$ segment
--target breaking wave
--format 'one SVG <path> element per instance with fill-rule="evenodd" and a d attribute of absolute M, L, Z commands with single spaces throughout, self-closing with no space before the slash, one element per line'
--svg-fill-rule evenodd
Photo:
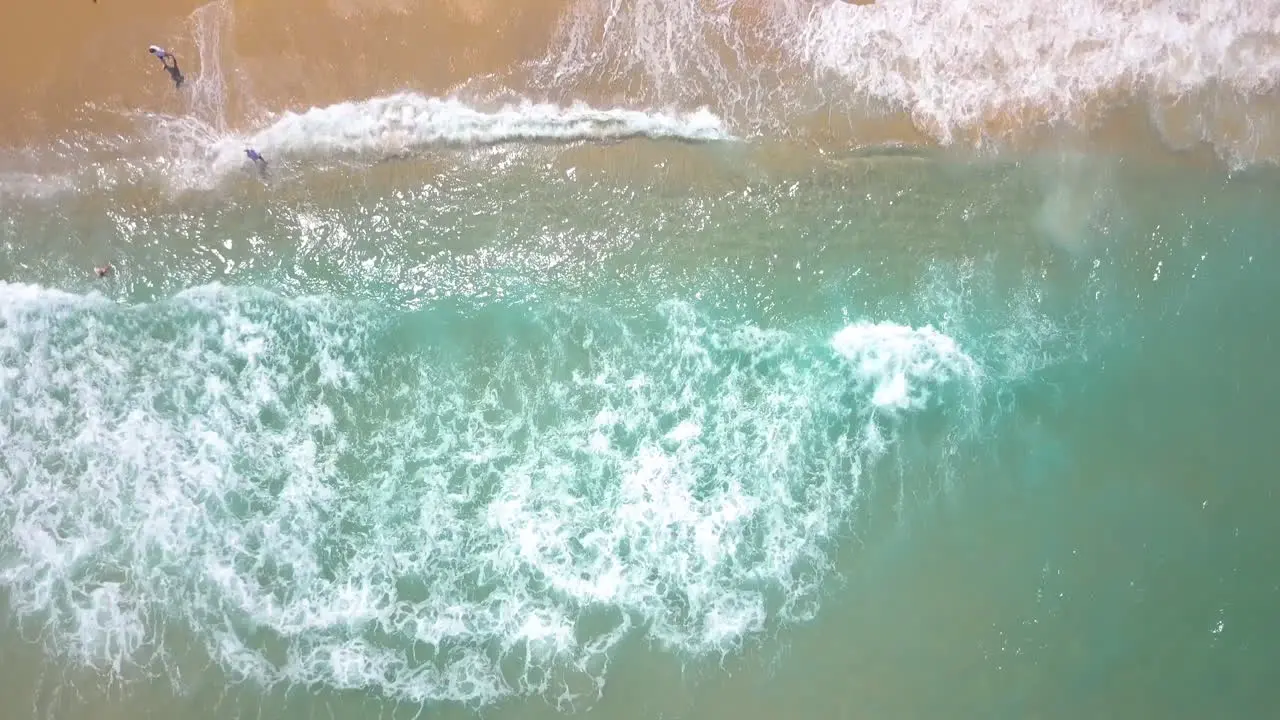
<path fill-rule="evenodd" d="M 254 683 L 371 689 L 397 701 L 485 704 L 510 695 L 543 695 L 564 702 L 601 691 L 613 646 L 638 632 L 669 652 L 692 656 L 729 652 L 764 629 L 813 616 L 838 532 L 849 530 L 874 466 L 912 415 L 971 406 L 984 373 L 954 340 L 932 328 L 861 322 L 817 332 L 723 321 L 678 301 L 634 312 L 581 303 L 495 305 L 465 316 L 442 308 L 407 313 L 330 297 L 290 299 L 261 290 L 202 286 L 157 303 L 133 306 L 31 286 L 0 284 L 0 577 L 15 613 L 40 626 L 52 653 L 107 670 L 173 663 L 167 633 L 184 632 L 230 677 Z"/>

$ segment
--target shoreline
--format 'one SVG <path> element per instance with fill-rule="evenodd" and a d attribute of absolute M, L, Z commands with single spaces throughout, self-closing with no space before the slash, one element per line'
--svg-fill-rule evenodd
<path fill-rule="evenodd" d="M 48 155 L 9 152 L 9 161 L 0 161 L 0 204 L 56 201 L 70 193 L 99 198 L 102 203 L 203 203 L 199 198 L 233 198 L 261 194 L 301 197 L 334 181 L 403 189 L 446 171 L 467 172 L 493 166 L 533 166 L 542 163 L 560 173 L 587 171 L 616 184 L 639 186 L 670 183 L 672 188 L 722 185 L 734 177 L 772 177 L 781 182 L 856 165 L 898 160 L 934 162 L 1014 163 L 1035 158 L 1085 157 L 1157 167 L 1226 173 L 1274 167 L 1273 163 L 1234 166 L 1224 163 L 1213 149 L 1203 144 L 1184 150 L 1171 150 L 1155 139 L 1132 132 L 1132 117 L 1119 117 L 1096 133 L 1042 133 L 1033 141 L 967 146 L 905 141 L 886 132 L 877 142 L 825 145 L 808 138 L 737 139 L 724 141 L 690 141 L 668 138 L 625 137 L 617 139 L 532 142 L 523 138 L 483 144 L 424 145 L 403 150 L 389 148 L 317 154 L 263 151 L 270 164 L 265 184 L 237 148 L 250 143 L 221 140 L 229 149 L 219 156 L 208 156 L 208 151 L 165 157 L 154 144 L 139 142 L 119 153 L 104 145 L 92 150 L 75 149 Z"/>

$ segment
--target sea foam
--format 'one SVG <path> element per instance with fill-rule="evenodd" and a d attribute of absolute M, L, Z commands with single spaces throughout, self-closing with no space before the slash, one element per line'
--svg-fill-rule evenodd
<path fill-rule="evenodd" d="M 1212 142 L 1226 155 L 1280 143 L 1273 102 L 1250 108 L 1249 99 L 1266 97 L 1280 87 L 1280 2 L 1090 0 L 1007 2 L 996 0 L 887 0 L 858 4 L 833 0 L 728 0 L 712 4 L 695 0 L 580 0 L 571 6 L 541 66 L 540 82 L 549 90 L 625 83 L 637 102 L 672 103 L 695 97 L 714 97 L 713 109 L 735 123 L 748 124 L 763 134 L 804 132 L 807 116 L 819 111 L 836 130 L 844 118 L 903 114 L 921 131 L 944 143 L 1062 123 L 1082 127 L 1128 102 L 1148 103 L 1159 131 L 1173 124 L 1169 106 L 1183 104 L 1173 115 L 1190 117 L 1198 141 Z"/>
<path fill-rule="evenodd" d="M 401 156 L 438 149 L 466 148 L 514 143 L 555 143 L 610 142 L 627 139 L 675 140 L 685 142 L 733 141 L 734 136 L 718 116 L 706 109 L 683 112 L 661 112 L 622 108 L 595 108 L 582 103 L 560 105 L 523 100 L 484 109 L 455 98 L 430 97 L 411 92 L 275 114 L 254 129 L 228 134 L 192 116 L 152 117 L 153 135 L 171 148 L 169 166 L 175 180 L 192 185 L 208 184 L 250 167 L 244 149 L 253 147 L 273 166 L 329 160 L 346 156 Z"/>
<path fill-rule="evenodd" d="M 887 323 L 858 323 L 823 335 L 712 319 L 685 302 L 668 302 L 638 314 L 543 302 L 478 309 L 467 328 L 504 327 L 504 335 L 458 333 L 444 309 L 406 314 L 331 296 L 289 299 L 261 290 L 202 286 L 156 303 L 133 306 L 31 286 L 0 284 L 0 578 L 12 608 L 58 656 L 119 676 L 135 665 L 163 671 L 184 662 L 168 634 L 179 632 L 229 677 L 257 684 L 371 690 L 396 701 L 486 704 L 511 695 L 542 695 L 568 702 L 600 693 L 615 645 L 638 632 L 666 651 L 692 658 L 729 652 L 760 631 L 813 617 L 830 571 L 832 543 L 861 505 L 868 472 L 912 415 L 963 398 L 939 390 L 977 387 L 982 371 L 953 340 L 935 331 Z"/>

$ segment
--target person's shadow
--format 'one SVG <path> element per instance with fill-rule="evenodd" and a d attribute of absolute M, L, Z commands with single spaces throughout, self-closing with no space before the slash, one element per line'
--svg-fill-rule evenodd
<path fill-rule="evenodd" d="M 167 55 L 161 60 L 165 69 L 173 80 L 176 88 L 181 88 L 184 82 L 184 77 L 179 67 L 176 59 L 171 55 Z"/>

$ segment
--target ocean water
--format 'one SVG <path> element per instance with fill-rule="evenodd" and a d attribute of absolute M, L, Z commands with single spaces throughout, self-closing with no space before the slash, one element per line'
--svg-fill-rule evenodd
<path fill-rule="evenodd" d="M 417 19 L 515 33 L 487 3 L 328 5 L 262 60 L 263 9 L 209 4 L 172 25 L 189 82 L 173 99 L 126 107 L 49 79 L 46 92 L 82 92 L 75 121 L 53 100 L 14 113 L 0 171 L 0 691 L 0 718 L 560 718 L 1268 718 L 1278 705 L 1280 575 L 1276 451 L 1280 353 L 1280 178 L 1272 153 L 1280 7 L 1075 2 L 1053 12 L 995 4 L 641 2 L 572 3 L 508 43 L 521 62 L 455 50 L 464 77 L 390 87 L 368 44 L 382 12 L 401 37 L 428 37 Z M 313 87 L 289 70 L 341 21 L 356 69 Z M 115 26 L 150 29 L 142 1 Z M 246 145 L 269 157 L 264 177 L 242 161 Z M 53 140 L 29 134 L 24 116 L 47 117 Z"/>

